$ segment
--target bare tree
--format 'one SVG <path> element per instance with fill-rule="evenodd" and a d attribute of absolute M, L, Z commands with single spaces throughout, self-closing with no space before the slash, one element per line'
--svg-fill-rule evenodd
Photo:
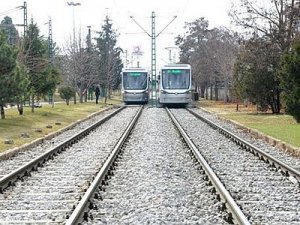
<path fill-rule="evenodd" d="M 76 93 L 79 97 L 79 102 L 83 103 L 84 96 L 90 87 L 91 87 L 98 82 L 98 74 L 97 70 L 99 61 L 96 53 L 92 51 L 88 51 L 87 48 L 84 48 L 84 43 L 79 34 L 78 41 L 73 42 L 71 41 L 67 44 L 64 50 L 65 54 L 64 58 L 65 64 L 64 62 L 63 68 L 64 80 L 66 84 L 74 88 L 76 92 L 74 98 L 74 104 L 76 104 Z"/>
<path fill-rule="evenodd" d="M 251 34 L 255 33 L 259 36 L 264 36 L 268 38 L 271 42 L 277 45 L 282 52 L 290 47 L 294 37 L 299 28 L 300 8 L 299 9 L 300 4 L 299 0 L 266 0 L 262 1 L 248 0 L 240 0 L 239 5 L 234 5 L 229 15 L 230 15 L 234 24 L 241 26 L 247 31 Z"/>
<path fill-rule="evenodd" d="M 221 85 L 228 89 L 232 82 L 232 71 L 236 53 L 238 44 L 237 41 L 238 36 L 228 29 L 220 28 L 208 29 L 208 22 L 204 18 L 200 18 L 191 23 L 186 23 L 185 27 L 187 31 L 184 36 L 177 37 L 176 44 L 180 46 L 181 52 L 180 58 L 181 62 L 190 63 L 192 66 L 194 81 L 197 91 L 199 91 L 202 98 L 206 94 L 206 99 L 208 96 L 208 88 L 211 92 L 209 96 L 213 97 L 212 91 L 215 90 L 215 98 L 218 99 L 218 87 Z"/>

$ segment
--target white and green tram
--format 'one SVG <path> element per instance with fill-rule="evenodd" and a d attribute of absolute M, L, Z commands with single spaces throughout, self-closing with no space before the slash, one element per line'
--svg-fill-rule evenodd
<path fill-rule="evenodd" d="M 123 101 L 125 104 L 134 103 L 140 103 L 144 104 L 148 103 L 149 97 L 149 73 L 147 69 L 143 68 L 124 68 L 121 73 L 122 79 L 122 95 Z"/>
<path fill-rule="evenodd" d="M 192 102 L 192 81 L 191 66 L 188 64 L 171 64 L 162 67 L 160 72 L 159 81 L 159 90 L 158 99 L 160 104 L 165 105 L 186 105 Z"/>

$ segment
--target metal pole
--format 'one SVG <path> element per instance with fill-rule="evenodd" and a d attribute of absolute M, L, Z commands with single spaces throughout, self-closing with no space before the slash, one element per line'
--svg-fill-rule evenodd
<path fill-rule="evenodd" d="M 128 52 L 129 51 L 125 50 L 125 68 L 127 68 L 129 63 L 128 60 Z"/>
<path fill-rule="evenodd" d="M 88 46 L 88 52 L 92 51 L 91 50 L 91 26 L 87 26 L 88 28 L 88 38 L 87 42 Z"/>
<path fill-rule="evenodd" d="M 27 19 L 27 3 L 28 2 L 24 1 L 24 7 L 23 5 L 24 13 L 24 37 L 25 37 L 27 29 L 27 24 L 28 26 Z"/>
<path fill-rule="evenodd" d="M 48 36 L 49 34 L 48 40 L 49 56 L 49 58 L 52 65 L 53 59 L 53 46 L 52 31 L 52 23 L 51 18 L 49 18 L 48 27 L 49 25 Z"/>
<path fill-rule="evenodd" d="M 75 8 L 74 10 L 75 6 L 79 6 L 82 4 L 80 3 L 68 2 L 66 3 L 70 6 L 72 6 L 73 12 L 72 11 L 73 15 L 73 38 L 74 48 L 75 46 Z"/>
<path fill-rule="evenodd" d="M 151 15 L 152 23 L 152 29 L 151 38 L 151 65 L 152 83 L 152 102 L 152 106 L 157 106 L 157 101 L 156 84 L 157 80 L 156 79 L 156 43 L 155 26 L 155 12 L 152 12 L 152 17 Z"/>

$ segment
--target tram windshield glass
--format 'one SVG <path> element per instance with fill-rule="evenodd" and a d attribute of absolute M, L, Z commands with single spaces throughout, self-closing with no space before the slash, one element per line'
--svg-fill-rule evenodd
<path fill-rule="evenodd" d="M 147 88 L 147 73 L 145 72 L 123 72 L 123 88 L 126 90 L 143 90 Z"/>
<path fill-rule="evenodd" d="M 162 85 L 164 89 L 188 89 L 190 85 L 190 70 L 188 69 L 163 69 L 162 72 Z"/>

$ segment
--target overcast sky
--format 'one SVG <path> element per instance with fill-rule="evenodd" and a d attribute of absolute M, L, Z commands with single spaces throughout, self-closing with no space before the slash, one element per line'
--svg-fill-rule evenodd
<path fill-rule="evenodd" d="M 176 15 L 177 17 L 170 25 L 157 39 L 157 61 L 158 67 L 167 63 L 169 58 L 169 52 L 165 48 L 175 46 L 174 41 L 174 37 L 183 33 L 183 27 L 185 22 L 191 22 L 198 18 L 203 17 L 209 21 L 211 27 L 230 26 L 230 19 L 228 16 L 228 12 L 231 7 L 232 2 L 236 2 L 239 0 L 27 0 L 28 14 L 28 23 L 31 18 L 38 24 L 42 35 L 48 36 L 48 25 L 46 24 L 51 16 L 53 31 L 53 40 L 61 47 L 67 43 L 73 34 L 73 23 L 75 23 L 75 29 L 77 34 L 80 30 L 84 38 L 88 31 L 87 26 L 91 26 L 92 31 L 99 31 L 107 14 L 111 17 L 114 28 L 120 33 L 118 45 L 129 53 L 133 51 L 134 46 L 139 46 L 145 54 L 139 59 L 141 66 L 150 67 L 151 63 L 151 40 L 133 21 L 130 17 L 131 15 L 146 30 L 151 34 L 151 14 L 154 10 L 156 17 L 156 33 L 159 33 Z M 24 4 L 24 0 L 0 0 L 0 21 L 6 15 L 10 16 L 13 20 L 14 24 L 19 24 L 23 23 L 23 11 L 19 10 L 11 12 L 6 12 Z M 67 2 L 71 1 L 81 3 L 81 6 L 68 6 Z M 177 53 L 173 50 L 172 57 Z M 95 37 L 96 33 L 92 32 L 92 36 Z M 22 28 L 17 29 L 22 33 Z M 73 10 L 75 15 L 73 20 Z"/>

